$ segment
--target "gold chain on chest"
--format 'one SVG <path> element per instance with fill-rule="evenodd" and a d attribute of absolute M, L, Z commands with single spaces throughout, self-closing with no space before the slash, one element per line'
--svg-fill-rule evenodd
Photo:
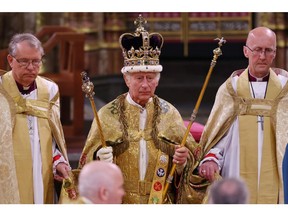
<path fill-rule="evenodd" d="M 129 127 L 126 115 L 125 114 L 125 103 L 126 95 L 128 94 L 123 94 L 118 97 L 113 105 L 114 106 L 113 110 L 114 114 L 118 113 L 119 117 L 120 127 L 123 134 L 123 141 L 124 142 L 119 145 L 114 146 L 114 150 L 116 155 L 118 155 L 125 151 L 129 146 L 128 131 L 128 127 Z M 159 141 L 157 137 L 158 135 L 158 129 L 157 124 L 159 123 L 161 110 L 159 99 L 158 97 L 154 96 L 153 98 L 154 110 L 152 120 L 152 129 L 151 134 L 153 142 L 156 148 L 159 149 Z"/>

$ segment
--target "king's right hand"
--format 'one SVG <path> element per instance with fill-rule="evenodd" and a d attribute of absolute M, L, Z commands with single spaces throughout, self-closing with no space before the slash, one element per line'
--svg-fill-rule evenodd
<path fill-rule="evenodd" d="M 97 154 L 96 154 L 98 159 L 102 161 L 113 162 L 113 150 L 111 146 L 106 146 L 108 147 L 104 147 L 98 150 Z"/>

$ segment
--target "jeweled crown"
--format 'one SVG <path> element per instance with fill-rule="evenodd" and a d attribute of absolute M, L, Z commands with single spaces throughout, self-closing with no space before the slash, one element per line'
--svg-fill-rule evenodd
<path fill-rule="evenodd" d="M 162 65 L 159 64 L 159 57 L 161 53 L 161 49 L 163 45 L 164 40 L 161 34 L 157 33 L 149 33 L 145 30 L 143 25 L 148 22 L 143 18 L 141 13 L 138 18 L 133 22 L 137 27 L 134 34 L 130 33 L 125 33 L 120 36 L 119 41 L 124 59 L 124 66 L 121 71 L 122 73 L 129 72 L 162 72 Z"/>

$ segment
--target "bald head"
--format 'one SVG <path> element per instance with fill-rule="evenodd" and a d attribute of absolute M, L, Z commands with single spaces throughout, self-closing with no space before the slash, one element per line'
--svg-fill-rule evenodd
<path fill-rule="evenodd" d="M 255 40 L 261 40 L 265 43 L 266 40 L 266 43 L 268 38 L 274 46 L 275 49 L 276 47 L 276 34 L 270 29 L 266 27 L 258 27 L 253 29 L 249 32 L 246 42 L 246 45 L 251 46 L 254 42 L 255 44 Z"/>
<path fill-rule="evenodd" d="M 252 29 L 249 33 L 246 41 L 246 45 L 243 47 L 243 51 L 246 58 L 248 58 L 249 64 L 248 69 L 249 67 L 249 73 L 253 76 L 257 78 L 262 78 L 268 75 L 270 67 L 271 67 L 276 56 L 276 34 L 270 29 L 266 27 L 259 27 Z"/>
<path fill-rule="evenodd" d="M 84 166 L 80 173 L 79 178 L 79 195 L 88 199 L 94 203 L 105 204 L 118 204 L 122 203 L 122 198 L 125 194 L 124 189 L 124 182 L 122 173 L 119 167 L 115 164 L 103 161 L 92 161 Z"/>
<path fill-rule="evenodd" d="M 216 181 L 211 185 L 209 193 L 209 203 L 212 204 L 244 204 L 248 203 L 248 190 L 246 185 L 241 179 L 235 178 L 225 178 L 227 179 L 222 179 L 218 181 Z"/>

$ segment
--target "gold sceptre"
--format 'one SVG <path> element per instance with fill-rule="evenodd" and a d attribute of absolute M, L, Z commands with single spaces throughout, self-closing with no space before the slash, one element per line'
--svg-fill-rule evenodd
<path fill-rule="evenodd" d="M 225 41 L 223 37 L 220 40 L 219 38 L 213 39 L 219 41 L 218 44 L 218 48 L 214 49 L 213 52 L 214 55 L 212 60 L 210 66 L 209 70 L 207 74 L 203 85 L 201 91 L 194 109 L 192 115 L 191 113 L 190 121 L 188 125 L 183 138 L 180 146 L 182 147 L 185 146 L 186 141 L 192 125 L 195 119 L 198 112 L 199 107 L 201 102 L 208 83 L 213 70 L 216 64 L 216 61 L 219 56 L 222 55 L 221 47 L 225 42 L 226 44 L 226 39 Z M 163 194 L 163 199 L 161 200 L 165 201 L 165 200 L 169 186 L 172 182 L 173 178 L 176 168 L 176 164 L 174 163 L 167 178 L 166 183 L 164 187 Z"/>
<path fill-rule="evenodd" d="M 95 93 L 94 90 L 94 86 L 92 82 L 90 80 L 85 71 L 84 70 L 81 74 L 82 80 L 82 91 L 87 95 L 85 95 L 90 101 L 94 115 L 96 119 L 97 125 L 99 129 L 99 131 L 101 142 L 103 147 L 106 147 L 106 142 L 105 142 L 103 134 L 102 129 L 96 108 L 95 102 L 93 97 Z M 75 200 L 78 196 L 78 192 L 76 188 L 75 175 L 78 176 L 79 174 L 79 170 L 75 170 L 74 173 L 71 170 L 69 173 L 69 178 L 63 180 L 62 186 L 65 192 L 66 196 L 68 196 L 71 200 Z"/>
<path fill-rule="evenodd" d="M 93 96 L 94 96 L 95 92 L 94 91 L 94 86 L 92 82 L 90 80 L 85 71 L 84 70 L 81 74 L 82 80 L 82 90 L 86 95 L 87 98 L 89 98 L 94 115 L 96 119 L 97 124 L 99 131 L 101 141 L 102 145 L 102 147 L 106 147 L 106 143 L 104 137 L 102 129 L 98 115 L 96 107 Z"/>

